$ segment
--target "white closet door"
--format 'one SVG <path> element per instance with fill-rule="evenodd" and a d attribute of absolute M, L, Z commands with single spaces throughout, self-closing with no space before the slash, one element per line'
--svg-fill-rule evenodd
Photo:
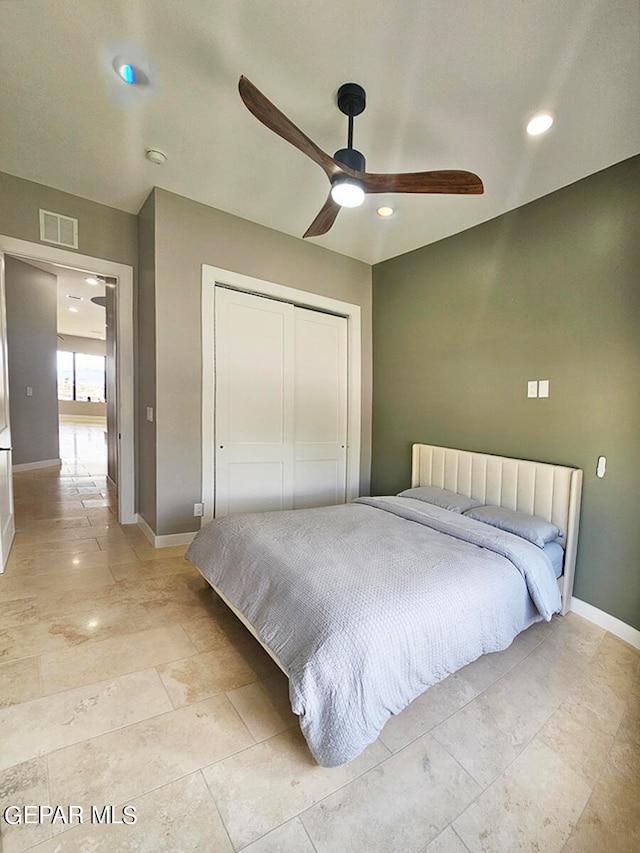
<path fill-rule="evenodd" d="M 286 509 L 292 508 L 293 474 L 293 305 L 216 286 L 215 301 L 216 375 L 215 431 L 216 441 L 216 517 L 245 512 Z"/>
<path fill-rule="evenodd" d="M 347 322 L 346 318 L 295 307 L 294 417 L 294 455 L 293 508 L 326 506 L 345 502 L 346 487 L 347 391 Z"/>

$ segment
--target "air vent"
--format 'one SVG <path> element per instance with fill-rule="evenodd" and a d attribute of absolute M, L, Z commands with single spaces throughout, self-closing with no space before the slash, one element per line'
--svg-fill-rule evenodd
<path fill-rule="evenodd" d="M 40 209 L 40 239 L 41 241 L 71 248 L 78 248 L 78 220 L 45 210 Z"/>

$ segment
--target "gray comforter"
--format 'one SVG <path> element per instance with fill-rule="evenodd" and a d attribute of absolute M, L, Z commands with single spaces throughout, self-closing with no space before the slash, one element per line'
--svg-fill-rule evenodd
<path fill-rule="evenodd" d="M 520 631 L 560 609 L 560 596 L 551 564 L 542 550 L 520 538 L 443 509 L 408 498 L 362 498 L 344 506 L 232 516 L 211 522 L 199 532 L 185 555 L 249 621 L 264 644 L 272 650 L 289 674 L 291 703 L 313 755 L 320 764 L 330 767 L 350 761 L 377 737 L 390 715 L 398 713 L 426 689 L 484 653 L 505 649 Z"/>

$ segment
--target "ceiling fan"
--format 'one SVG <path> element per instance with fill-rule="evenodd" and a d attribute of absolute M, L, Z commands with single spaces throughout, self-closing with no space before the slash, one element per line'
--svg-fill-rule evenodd
<path fill-rule="evenodd" d="M 326 202 L 303 236 L 310 237 L 322 235 L 330 230 L 342 206 L 353 207 L 362 204 L 366 193 L 387 193 L 392 192 L 415 193 L 482 194 L 483 182 L 475 173 L 459 170 L 445 170 L 421 172 L 379 174 L 365 172 L 365 157 L 353 147 L 353 118 L 364 111 L 366 104 L 366 91 L 357 83 L 345 83 L 338 89 L 337 104 L 341 112 L 348 116 L 348 136 L 347 147 L 336 151 L 333 157 L 323 151 L 286 116 L 245 76 L 241 76 L 239 82 L 240 97 L 251 113 L 267 127 L 304 153 L 324 170 L 331 183 L 331 189 Z"/>

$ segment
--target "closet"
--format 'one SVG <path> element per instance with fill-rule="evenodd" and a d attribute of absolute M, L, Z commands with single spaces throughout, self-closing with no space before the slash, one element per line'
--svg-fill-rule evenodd
<path fill-rule="evenodd" d="M 288 509 L 344 503 L 346 498 L 347 427 L 347 318 L 270 298 L 215 285 L 215 516 L 219 517 L 242 512 Z"/>

